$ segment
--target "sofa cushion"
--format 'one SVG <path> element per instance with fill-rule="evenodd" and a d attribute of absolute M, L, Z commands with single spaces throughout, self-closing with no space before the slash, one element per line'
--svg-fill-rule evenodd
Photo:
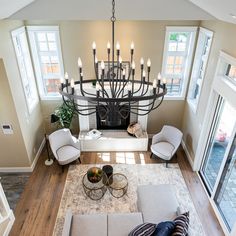
<path fill-rule="evenodd" d="M 172 236 L 186 236 L 188 234 L 189 220 L 189 212 L 185 212 L 187 213 L 184 213 L 178 216 L 174 219 L 175 224 L 175 228 L 172 234 Z"/>
<path fill-rule="evenodd" d="M 178 206 L 178 204 L 172 185 L 167 184 L 163 184 L 161 185 L 148 185 L 138 186 L 137 192 L 138 196 L 138 200 L 137 202 L 138 206 L 138 210 L 143 213 L 143 218 L 144 222 L 148 222 L 157 224 L 158 223 L 164 221 L 172 220 L 176 217 L 176 213 Z"/>
<path fill-rule="evenodd" d="M 141 224 L 137 226 L 130 232 L 128 236 L 152 236 L 156 228 L 156 224 L 148 223 L 144 223 L 142 224 Z"/>
<path fill-rule="evenodd" d="M 103 236 L 107 236 L 107 215 L 105 214 L 90 214 L 88 215 L 74 215 L 72 220 L 71 229 L 71 236 L 92 236 L 96 235 Z"/>
<path fill-rule="evenodd" d="M 138 225 L 143 223 L 142 214 L 138 212 L 139 213 L 122 213 L 108 214 L 108 236 L 127 236 L 130 232 L 133 229 Z"/>
<path fill-rule="evenodd" d="M 173 221 L 165 221 L 167 222 L 162 222 L 157 225 L 156 228 L 155 232 L 154 233 L 152 236 L 170 236 L 173 232 L 175 228 L 175 222 Z"/>

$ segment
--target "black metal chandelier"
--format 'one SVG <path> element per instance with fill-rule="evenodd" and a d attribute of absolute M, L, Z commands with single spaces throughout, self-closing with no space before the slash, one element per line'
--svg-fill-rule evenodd
<path fill-rule="evenodd" d="M 112 15 L 111 19 L 112 27 L 112 43 L 107 42 L 107 61 L 98 61 L 96 54 L 96 45 L 94 41 L 92 45 L 93 51 L 94 67 L 96 80 L 84 80 L 83 75 L 82 62 L 80 58 L 78 59 L 79 77 L 78 81 L 71 79 L 69 84 L 69 78 L 67 72 L 61 82 L 60 94 L 62 95 L 64 103 L 69 106 L 74 106 L 74 110 L 81 115 L 90 115 L 94 113 L 97 113 L 101 119 L 108 119 L 111 115 L 113 120 L 119 117 L 126 119 L 131 113 L 141 115 L 146 115 L 155 109 L 159 107 L 162 102 L 167 91 L 166 86 L 166 80 L 161 78 L 160 72 L 153 82 L 150 81 L 151 62 L 148 58 L 147 65 L 147 74 L 145 71 L 143 57 L 140 61 L 140 79 L 136 81 L 135 74 L 134 49 L 134 42 L 131 43 L 130 56 L 130 62 L 123 62 L 120 54 L 120 45 L 117 41 L 115 51 L 115 44 L 114 40 L 115 36 L 115 0 L 112 0 Z M 92 83 L 94 83 L 94 88 L 92 88 Z"/>

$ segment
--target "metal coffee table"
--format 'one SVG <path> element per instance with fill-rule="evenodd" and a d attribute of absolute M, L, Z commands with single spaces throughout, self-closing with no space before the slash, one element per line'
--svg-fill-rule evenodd
<path fill-rule="evenodd" d="M 103 175 L 100 181 L 96 183 L 93 183 L 89 181 L 87 177 L 87 172 L 83 177 L 82 182 L 85 193 L 90 199 L 95 200 L 100 200 L 104 195 L 107 190 L 107 178 L 105 174 L 103 172 Z"/>
<path fill-rule="evenodd" d="M 119 173 L 115 173 L 109 177 L 108 182 L 109 183 L 108 188 L 113 197 L 118 198 L 122 197 L 127 193 L 128 185 L 128 181 L 127 177 L 123 174 Z M 109 182 L 110 178 L 112 178 L 112 181 L 110 181 Z"/>

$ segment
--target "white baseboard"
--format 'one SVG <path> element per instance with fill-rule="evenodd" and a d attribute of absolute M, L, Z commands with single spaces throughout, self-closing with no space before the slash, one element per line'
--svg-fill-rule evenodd
<path fill-rule="evenodd" d="M 190 164 L 193 171 L 194 171 L 194 167 L 193 169 L 194 165 L 193 160 L 190 154 L 184 141 L 183 140 L 182 138 L 181 144 L 185 152 L 188 159 L 188 161 Z"/>
<path fill-rule="evenodd" d="M 44 138 L 41 143 L 39 148 L 37 152 L 33 162 L 30 167 L 0 167 L 0 172 L 10 172 L 14 173 L 19 172 L 33 172 L 34 169 L 43 149 L 46 141 L 45 138 Z"/>

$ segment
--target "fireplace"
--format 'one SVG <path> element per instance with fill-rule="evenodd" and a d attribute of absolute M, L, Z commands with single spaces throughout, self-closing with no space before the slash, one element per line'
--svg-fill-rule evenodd
<path fill-rule="evenodd" d="M 103 129 L 121 130 L 126 130 L 130 122 L 130 115 L 129 115 L 125 118 L 124 118 L 117 114 L 113 111 L 111 111 L 105 119 L 101 119 L 97 111 L 96 116 L 97 129 L 100 130 L 98 129 L 105 130 Z"/>

